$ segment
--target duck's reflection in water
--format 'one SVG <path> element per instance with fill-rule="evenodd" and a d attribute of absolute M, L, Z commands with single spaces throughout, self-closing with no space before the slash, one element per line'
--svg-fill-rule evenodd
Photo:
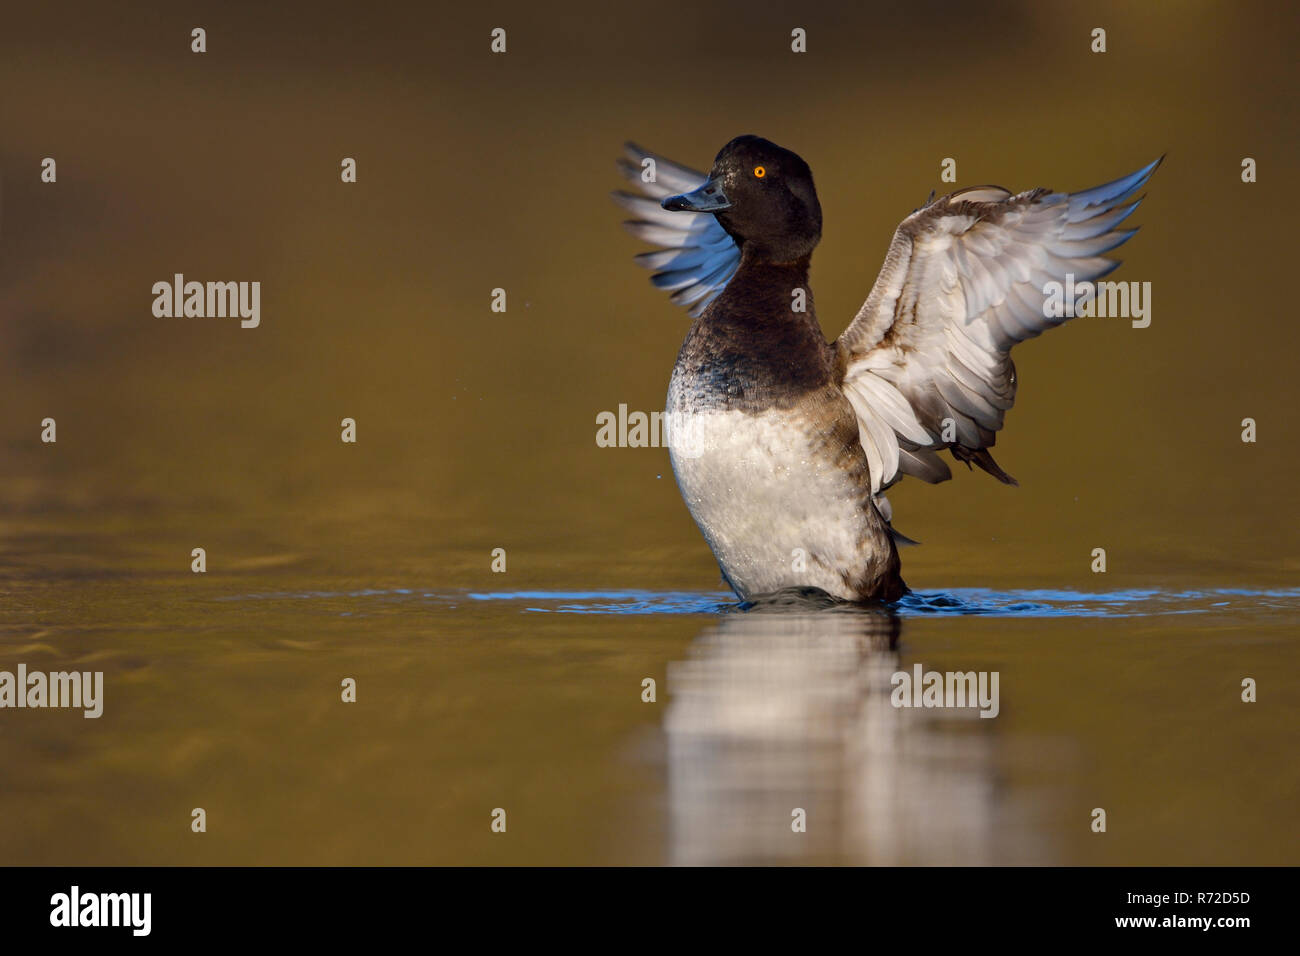
<path fill-rule="evenodd" d="M 901 669 L 898 649 L 899 619 L 887 611 L 798 611 L 770 608 L 729 615 L 697 637 L 686 660 L 669 665 L 670 704 L 666 712 L 672 862 L 682 864 L 781 862 L 840 862 L 870 864 L 952 864 L 996 862 L 993 840 L 997 813 L 992 768 L 995 720 L 979 720 L 977 709 L 897 709 L 891 704 L 892 676 Z M 806 813 L 806 832 L 795 831 L 799 809 Z"/>

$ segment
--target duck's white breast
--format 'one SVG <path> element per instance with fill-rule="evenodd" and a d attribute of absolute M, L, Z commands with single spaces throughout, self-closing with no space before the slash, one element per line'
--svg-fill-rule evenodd
<path fill-rule="evenodd" d="M 853 475 L 827 450 L 825 436 L 797 409 L 753 412 L 723 409 L 677 411 L 670 448 L 671 461 L 682 496 L 731 584 L 744 599 L 793 587 L 816 587 L 843 599 L 859 598 L 849 582 L 874 557 L 869 551 L 881 545 L 886 531 L 868 503 L 869 493 L 861 485 L 861 473 Z"/>

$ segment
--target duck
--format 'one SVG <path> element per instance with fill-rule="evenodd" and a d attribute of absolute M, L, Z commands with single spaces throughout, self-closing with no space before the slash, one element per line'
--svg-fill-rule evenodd
<path fill-rule="evenodd" d="M 744 603 L 795 592 L 855 603 L 898 602 L 909 590 L 900 573 L 899 545 L 913 542 L 895 530 L 887 490 L 907 476 L 935 485 L 953 476 L 944 455 L 1010 485 L 1017 484 L 990 453 L 1018 389 L 1011 348 L 1086 310 L 1044 308 L 1048 285 L 1072 279 L 1079 296 L 1120 264 L 1106 255 L 1138 231 L 1120 227 L 1145 197 L 1134 198 L 1165 157 L 1108 184 L 1068 194 L 1041 187 L 1015 193 L 998 186 L 974 186 L 928 200 L 898 224 L 873 287 L 851 322 L 832 343 L 821 332 L 810 283 L 811 257 L 822 236 L 822 211 L 810 166 L 797 153 L 750 133 L 725 144 L 706 174 L 628 142 L 617 165 L 636 191 L 620 190 L 612 198 L 636 217 L 624 224 L 634 236 L 657 247 L 635 259 L 692 319 L 670 376 L 665 412 L 670 462 L 683 501 L 720 566 L 723 580 Z"/>

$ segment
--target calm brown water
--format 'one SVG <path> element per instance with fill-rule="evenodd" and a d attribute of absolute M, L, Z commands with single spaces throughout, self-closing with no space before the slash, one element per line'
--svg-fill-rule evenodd
<path fill-rule="evenodd" d="M 237 4 L 210 22 L 207 59 L 188 53 L 189 17 L 19 12 L 0 37 L 0 213 L 0 669 L 104 671 L 105 712 L 0 709 L 0 863 L 163 864 L 868 862 L 1297 863 L 1300 834 L 1297 535 L 1291 216 L 1279 198 L 1297 178 L 1294 24 L 1283 8 L 1188 4 L 1175 15 L 1116 6 L 1085 17 L 1012 4 L 979 12 L 801 13 L 811 52 L 792 57 L 785 18 L 748 7 L 724 42 L 631 29 L 606 7 L 555 20 L 529 7 L 504 16 L 511 52 L 489 59 L 485 24 L 467 14 L 322 12 L 312 22 Z M 618 231 L 613 158 L 625 137 L 700 166 L 731 136 L 752 130 L 798 150 L 813 165 L 827 221 L 813 276 L 823 328 L 835 336 L 867 294 L 894 225 L 940 184 L 939 161 L 957 157 L 959 182 L 1081 189 L 1167 153 L 1115 278 L 1153 283 L 1152 326 L 1086 318 L 1017 349 L 1020 395 L 997 449 L 1018 490 L 965 471 L 938 488 L 906 483 L 891 492 L 898 527 L 926 544 L 902 555 L 916 597 L 892 615 L 733 606 L 678 495 L 664 450 L 597 448 L 595 416 L 606 409 L 659 409 L 686 321 L 629 261 L 642 247 Z M 998 718 L 889 707 L 889 676 L 919 664 L 938 671 L 998 671 Z M 151 285 L 174 275 L 262 282 L 262 324 L 152 317 Z M 1110 53 L 1086 52 L 1094 15 L 1109 28 Z M 1079 36 L 1069 50 L 1026 55 L 1055 32 Z M 358 184 L 338 183 L 340 157 L 358 158 Z M 1242 156 L 1258 159 L 1260 183 L 1240 182 Z M 38 181 L 43 157 L 58 159 L 58 184 Z M 357 419 L 357 444 L 338 441 L 342 417 Z M 984 29 L 976 70 L 962 38 Z M 190 833 L 191 808 L 206 808 L 208 833 Z M 43 418 L 57 419 L 58 443 L 40 443 Z M 1242 678 L 1258 681 L 1258 703 L 1241 703 Z M 508 289 L 507 313 L 488 310 L 495 287 Z M 207 574 L 190 573 L 194 547 L 207 549 Z M 808 833 L 790 832 L 794 807 L 808 811 Z M 1090 832 L 1093 807 L 1108 811 L 1107 833 Z M 1258 420 L 1259 441 L 1241 442 L 1244 417 Z M 508 811 L 506 835 L 489 830 L 496 807 Z M 1107 549 L 1107 573 L 1089 570 L 1095 547 Z M 339 701 L 345 677 L 357 680 L 357 703 Z M 492 573 L 492 549 L 506 549 L 507 571 Z"/>

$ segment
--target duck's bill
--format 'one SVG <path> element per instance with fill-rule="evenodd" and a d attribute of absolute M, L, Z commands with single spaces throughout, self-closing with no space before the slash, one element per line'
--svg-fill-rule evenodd
<path fill-rule="evenodd" d="M 714 212 L 730 208 L 730 203 L 725 194 L 719 181 L 711 178 L 696 190 L 663 199 L 661 204 L 664 209 L 672 211 Z"/>

